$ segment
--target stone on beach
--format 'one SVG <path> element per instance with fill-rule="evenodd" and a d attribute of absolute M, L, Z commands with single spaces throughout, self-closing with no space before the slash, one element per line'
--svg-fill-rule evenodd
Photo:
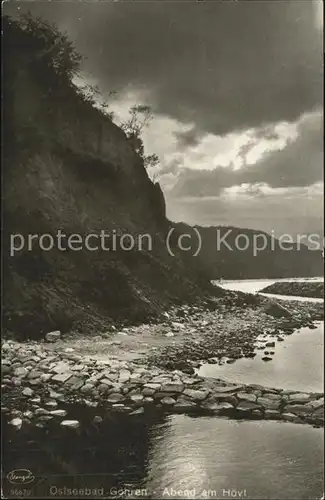
<path fill-rule="evenodd" d="M 12 342 L 6 352 L 5 366 L 10 370 L 5 378 L 7 392 L 18 393 L 24 405 L 23 410 L 31 410 L 30 421 L 34 426 L 35 421 L 34 417 L 44 420 L 51 419 L 58 424 L 67 414 L 66 409 L 58 409 L 57 400 L 69 404 L 84 405 L 101 410 L 131 412 L 140 407 L 140 411 L 149 410 L 151 405 L 170 413 L 199 413 L 207 410 L 216 415 L 229 414 L 236 416 L 236 410 L 242 418 L 252 418 L 256 417 L 297 422 L 321 424 L 323 417 L 324 398 L 322 394 L 287 391 L 255 385 L 237 384 L 215 378 L 205 378 L 197 374 L 188 375 L 183 372 L 189 365 L 197 369 L 201 363 L 191 358 L 192 343 L 185 347 L 183 357 L 174 350 L 174 341 L 171 347 L 173 352 L 168 365 L 146 363 L 142 360 L 128 361 L 111 357 L 101 360 L 84 356 L 77 356 L 73 359 L 66 360 L 63 346 L 60 353 L 57 346 L 27 346 Z M 220 349 L 217 353 L 198 342 L 197 348 L 202 360 L 214 354 L 216 360 L 225 360 L 227 352 L 234 358 L 240 354 L 247 354 L 251 344 L 246 332 L 241 332 L 244 341 L 234 348 L 231 340 L 221 337 Z M 272 327 L 265 334 L 265 340 L 270 335 L 276 336 L 276 330 Z M 38 396 L 33 398 L 33 389 L 27 386 L 35 383 Z M 90 411 L 90 422 L 94 420 L 95 411 Z M 12 417 L 19 417 L 20 413 L 9 412 Z M 22 386 L 19 390 L 14 387 L 16 382 Z M 200 314 L 197 313 L 197 324 L 200 325 Z M 60 391 L 57 399 L 53 389 Z"/>
<path fill-rule="evenodd" d="M 14 371 L 14 375 L 17 377 L 24 377 L 28 374 L 28 370 L 24 367 L 20 366 L 21 367 L 17 367 Z"/>
<path fill-rule="evenodd" d="M 280 304 L 276 301 L 272 300 L 265 308 L 264 310 L 266 314 L 270 315 L 276 318 L 280 318 L 285 317 L 290 318 L 293 316 L 292 315 L 288 308 Z"/>
<path fill-rule="evenodd" d="M 169 382 L 171 383 L 164 384 L 161 386 L 161 390 L 162 392 L 181 393 L 184 389 L 184 385 L 176 382 Z"/>
<path fill-rule="evenodd" d="M 236 409 L 237 411 L 246 412 L 252 411 L 252 410 L 261 408 L 259 407 L 261 406 L 257 404 L 249 401 L 242 401 L 237 405 Z"/>
<path fill-rule="evenodd" d="M 27 387 L 23 389 L 22 394 L 27 397 L 32 397 L 34 393 L 34 392 L 31 388 Z"/>
<path fill-rule="evenodd" d="M 17 418 L 12 419 L 9 423 L 14 427 L 19 430 L 21 429 L 23 422 L 21 418 L 17 417 Z"/>
<path fill-rule="evenodd" d="M 248 393 L 240 392 L 235 396 L 241 401 L 245 401 L 256 402 L 256 395 L 253 393 Z"/>
<path fill-rule="evenodd" d="M 264 408 L 272 410 L 276 410 L 279 408 L 280 404 L 280 400 L 275 399 L 271 399 L 264 397 L 260 397 L 258 398 L 257 399 L 257 403 L 260 404 Z"/>
<path fill-rule="evenodd" d="M 310 394 L 304 393 L 295 393 L 289 395 L 289 401 L 293 403 L 293 402 L 298 403 L 302 403 L 306 402 L 310 400 Z"/>
<path fill-rule="evenodd" d="M 61 332 L 59 331 L 51 331 L 53 332 L 48 332 L 45 336 L 46 341 L 51 343 L 56 342 L 59 340 L 60 340 L 61 334 Z"/>
<path fill-rule="evenodd" d="M 106 401 L 110 403 L 115 403 L 123 401 L 125 398 L 122 394 L 118 393 L 112 393 L 114 394 L 110 394 L 107 398 Z"/>
<path fill-rule="evenodd" d="M 56 409 L 58 410 L 53 410 L 48 413 L 51 415 L 61 417 L 65 417 L 67 415 L 67 411 L 63 409 Z"/>
<path fill-rule="evenodd" d="M 76 429 L 80 427 L 80 422 L 77 420 L 64 420 L 59 424 L 63 427 L 72 429 Z"/>
<path fill-rule="evenodd" d="M 184 396 L 185 396 L 196 401 L 201 401 L 207 398 L 211 391 L 209 389 L 205 390 L 197 390 L 191 389 L 187 389 L 183 391 Z"/>
<path fill-rule="evenodd" d="M 170 406 L 168 405 L 174 405 L 176 402 L 177 401 L 173 398 L 169 396 L 165 396 L 167 397 L 164 397 L 161 401 L 162 404 Z"/>
<path fill-rule="evenodd" d="M 72 375 L 72 373 L 58 373 L 58 374 L 52 377 L 52 381 L 59 382 L 59 383 L 63 383 L 67 382 L 67 381 Z"/>

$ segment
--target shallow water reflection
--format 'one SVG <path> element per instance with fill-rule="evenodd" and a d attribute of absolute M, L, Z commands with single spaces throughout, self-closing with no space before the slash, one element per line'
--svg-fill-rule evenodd
<path fill-rule="evenodd" d="M 165 488 L 172 491 L 185 489 L 195 491 L 196 498 L 203 497 L 204 490 L 212 489 L 215 494 L 214 498 L 228 498 L 228 490 L 247 492 L 245 498 L 256 499 L 295 499 L 320 498 L 323 490 L 322 473 L 323 453 L 322 430 L 299 425 L 265 421 L 258 422 L 217 419 L 212 417 L 198 418 L 191 418 L 184 416 L 169 417 L 169 422 L 162 424 L 159 429 L 158 434 L 164 437 L 157 440 L 157 428 L 153 430 L 154 435 L 149 455 L 149 467 L 147 487 L 154 492 L 153 498 L 161 498 Z"/>
<path fill-rule="evenodd" d="M 324 354 L 323 348 L 324 338 L 324 322 L 319 322 L 316 329 L 303 328 L 288 336 L 283 336 L 284 342 L 275 341 L 275 348 L 256 349 L 256 355 L 255 359 L 242 358 L 231 364 L 218 365 L 214 364 L 203 364 L 198 373 L 203 376 L 221 378 L 244 383 L 256 383 L 270 387 L 311 392 L 322 392 L 324 385 L 323 376 Z M 264 351 L 276 353 L 272 356 L 272 361 L 266 362 L 261 359 L 265 356 Z M 265 344 L 266 339 L 262 340 L 261 345 Z"/>
<path fill-rule="evenodd" d="M 211 417 L 194 418 L 186 416 L 140 415 L 113 419 L 97 429 L 91 425 L 80 434 L 56 432 L 46 434 L 37 431 L 18 435 L 6 428 L 7 436 L 12 442 L 6 446 L 4 456 L 4 474 L 13 469 L 24 468 L 31 470 L 36 478 L 32 498 L 53 498 L 53 491 L 62 491 L 66 488 L 104 488 L 104 498 L 140 498 L 135 492 L 136 487 L 143 490 L 142 498 L 186 498 L 186 489 L 190 498 L 234 498 L 233 493 L 228 494 L 228 490 L 236 493 L 236 499 L 241 491 L 244 499 L 299 499 L 320 498 L 323 490 L 322 472 L 323 454 L 323 430 L 302 425 L 270 421 L 242 421 Z"/>

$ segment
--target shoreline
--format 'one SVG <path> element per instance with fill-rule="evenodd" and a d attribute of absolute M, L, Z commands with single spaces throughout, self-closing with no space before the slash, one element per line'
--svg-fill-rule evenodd
<path fill-rule="evenodd" d="M 2 397 L 4 414 L 13 427 L 18 430 L 27 425 L 42 427 L 54 422 L 63 427 L 79 428 L 78 412 L 82 412 L 85 406 L 92 409 L 94 419 L 101 423 L 111 412 L 122 412 L 130 415 L 139 414 L 154 409 L 168 413 L 195 413 L 199 415 L 227 416 L 231 418 L 268 419 L 310 424 L 319 427 L 323 427 L 324 393 L 310 393 L 263 387 L 257 384 L 230 383 L 220 379 L 201 377 L 194 372 L 199 360 L 210 359 L 212 354 L 216 360 L 225 355 L 234 361 L 242 357 L 252 357 L 254 339 L 263 332 L 267 336 L 271 331 L 278 336 L 290 334 L 301 325 L 312 327 L 312 321 L 321 319 L 319 307 L 299 304 L 300 313 L 294 318 L 274 318 L 255 306 L 244 308 L 229 307 L 186 315 L 186 308 L 177 309 L 178 321 L 176 325 L 172 311 L 167 322 L 151 327 L 153 343 L 159 344 L 162 337 L 169 342 L 159 348 L 149 344 L 145 350 L 140 342 L 134 358 L 118 354 L 128 351 L 123 343 L 114 344 L 115 337 L 124 338 L 129 346 L 136 337 L 141 338 L 141 329 L 116 332 L 110 342 L 103 337 L 97 346 L 93 339 L 79 340 L 79 353 L 74 339 L 67 339 L 51 344 L 33 342 L 21 343 L 9 339 L 2 344 L 3 360 Z M 72 404 L 79 408 L 72 416 L 64 407 Z M 86 356 L 87 343 L 93 347 L 91 354 Z M 297 304 L 290 303 L 291 310 L 296 310 Z M 103 350 L 106 341 L 109 353 Z M 108 348 L 115 348 L 115 355 Z M 196 341 L 200 336 L 202 345 Z M 230 315 L 234 320 L 229 324 Z M 197 327 L 191 332 L 194 323 Z"/>
<path fill-rule="evenodd" d="M 260 290 L 260 293 L 270 294 L 274 294 L 286 296 L 294 296 L 308 298 L 324 299 L 324 281 L 319 282 L 313 281 L 294 281 L 277 281 L 271 284 Z"/>

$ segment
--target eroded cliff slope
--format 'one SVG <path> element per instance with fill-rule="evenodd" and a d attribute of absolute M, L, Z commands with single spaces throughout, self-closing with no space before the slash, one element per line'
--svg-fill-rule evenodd
<path fill-rule="evenodd" d="M 141 158 L 133 149 L 125 134 L 111 120 L 79 95 L 69 76 L 60 72 L 60 54 L 56 53 L 55 41 L 51 44 L 41 31 L 31 30 L 5 18 L 3 25 L 5 62 L 4 67 L 4 188 L 3 192 L 4 250 L 4 328 L 24 338 L 32 337 L 36 338 L 51 329 L 92 331 L 104 327 L 115 319 L 138 321 L 160 312 L 171 302 L 195 300 L 209 293 L 211 285 L 195 259 L 174 249 L 175 256 L 169 256 L 164 240 L 171 226 L 165 215 L 164 199 L 158 184 L 154 185 L 148 177 Z M 57 243 L 58 231 L 66 235 L 78 234 L 84 242 L 87 235 L 104 233 L 115 237 L 115 249 L 107 239 L 108 250 L 73 250 L 63 242 L 59 250 Z M 45 251 L 41 249 L 37 238 L 32 240 L 32 248 L 28 248 L 29 235 L 45 235 L 51 235 L 43 238 L 44 246 L 49 246 L 52 237 L 56 243 L 52 249 Z M 119 243 L 125 234 L 133 236 L 134 246 L 132 250 L 124 250 Z M 139 235 L 150 235 L 151 246 L 146 239 L 139 250 Z M 24 242 L 23 249 L 12 251 L 13 240 L 18 248 Z"/>

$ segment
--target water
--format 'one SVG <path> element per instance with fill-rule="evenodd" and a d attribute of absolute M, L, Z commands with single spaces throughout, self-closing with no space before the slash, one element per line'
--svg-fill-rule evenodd
<path fill-rule="evenodd" d="M 158 413 L 112 418 L 100 428 L 90 424 L 78 435 L 53 428 L 47 435 L 43 430 L 32 430 L 26 434 L 18 434 L 7 428 L 4 433 L 6 439 L 3 451 L 4 475 L 11 470 L 19 468 L 29 468 L 36 477 L 33 495 L 40 498 L 64 497 L 64 488 L 97 488 L 97 497 L 116 498 L 208 498 L 223 499 L 227 498 L 299 500 L 320 499 L 323 494 L 323 462 L 324 458 L 323 429 L 315 429 L 310 426 L 270 421 L 244 421 L 213 417 L 165 416 Z M 315 330 L 303 329 L 286 338 L 273 349 L 276 353 L 271 363 L 261 362 L 261 350 L 255 359 L 241 359 L 230 365 L 208 365 L 200 370 L 211 370 L 207 375 L 224 377 L 238 381 L 255 383 L 301 390 L 322 391 L 323 339 L 323 322 Z M 270 282 L 254 281 L 234 284 L 237 288 L 253 293 Z M 79 491 L 76 498 L 83 498 Z"/>
<path fill-rule="evenodd" d="M 311 392 L 322 392 L 324 386 L 323 377 L 324 355 L 323 347 L 324 341 L 324 322 L 319 322 L 316 329 L 303 328 L 289 336 L 283 336 L 284 342 L 275 342 L 276 348 L 264 347 L 267 352 L 271 351 L 275 353 L 270 362 L 261 361 L 265 350 L 255 349 L 256 355 L 255 359 L 242 358 L 231 364 L 204 364 L 199 371 L 200 376 L 223 378 L 234 382 L 255 383 L 270 387 Z M 264 345 L 267 340 L 275 340 L 271 337 L 266 337 L 255 345 Z"/>
<path fill-rule="evenodd" d="M 77 437 L 74 433 L 60 434 L 54 431 L 49 434 L 33 432 L 18 439 L 11 430 L 6 429 L 6 435 L 11 439 L 10 450 L 4 449 L 4 473 L 19 468 L 28 468 L 35 477 L 34 484 L 27 486 L 33 490 L 33 497 L 52 498 L 65 488 L 85 488 L 101 490 L 106 493 L 106 498 L 136 498 L 135 489 L 142 489 L 141 498 L 186 498 L 185 490 L 189 491 L 189 498 L 206 498 L 203 490 L 210 490 L 209 498 L 227 498 L 227 491 L 243 492 L 245 499 L 299 499 L 320 498 L 323 491 L 322 474 L 323 450 L 322 430 L 302 425 L 281 422 L 228 420 L 223 418 L 204 417 L 196 418 L 185 416 L 142 415 L 112 419 L 100 430 L 90 427 Z"/>
<path fill-rule="evenodd" d="M 206 364 L 199 369 L 199 375 L 226 379 L 237 382 L 250 383 L 257 383 L 270 387 L 275 387 L 293 390 L 316 392 L 322 392 L 324 387 L 323 371 L 324 361 L 324 322 L 319 322 L 316 329 L 302 328 L 290 336 L 284 336 L 284 342 L 276 342 L 276 348 L 265 348 L 266 351 L 274 351 L 275 354 L 271 362 L 263 362 L 264 350 L 255 349 L 256 357 L 252 359 L 243 358 L 238 360 L 233 364 L 216 365 Z M 221 286 L 227 289 L 242 291 L 248 293 L 254 293 L 277 281 L 306 281 L 306 277 L 274 280 L 231 280 L 223 282 Z M 291 296 L 284 296 L 273 294 L 260 294 L 270 297 L 286 300 L 317 302 L 323 302 L 323 299 Z M 275 338 L 262 339 L 256 345 L 263 345 L 267 341 Z M 322 277 L 310 278 L 307 281 L 323 281 Z"/>
<path fill-rule="evenodd" d="M 226 280 L 221 283 L 217 281 L 214 281 L 215 284 L 229 290 L 234 290 L 241 291 L 247 293 L 256 293 L 268 286 L 276 282 L 298 281 L 310 281 L 323 282 L 325 278 L 319 277 L 313 278 L 294 278 L 272 279 L 246 280 Z M 299 300 L 317 302 L 322 302 L 324 299 L 312 298 L 312 299 L 304 297 L 289 296 L 268 294 L 262 294 L 261 295 L 280 298 L 284 300 Z"/>
<path fill-rule="evenodd" d="M 209 418 L 200 418 L 194 419 L 184 416 L 176 416 L 152 431 L 161 436 L 158 442 L 155 438 L 149 456 L 149 471 L 147 485 L 156 492 L 153 498 L 162 498 L 161 492 L 166 488 L 194 490 L 198 499 L 204 489 L 214 490 L 214 498 L 227 498 L 223 490 L 246 491 L 246 499 L 295 499 L 320 498 L 323 491 L 322 474 L 323 447 L 321 430 L 286 423 L 240 421 Z"/>

